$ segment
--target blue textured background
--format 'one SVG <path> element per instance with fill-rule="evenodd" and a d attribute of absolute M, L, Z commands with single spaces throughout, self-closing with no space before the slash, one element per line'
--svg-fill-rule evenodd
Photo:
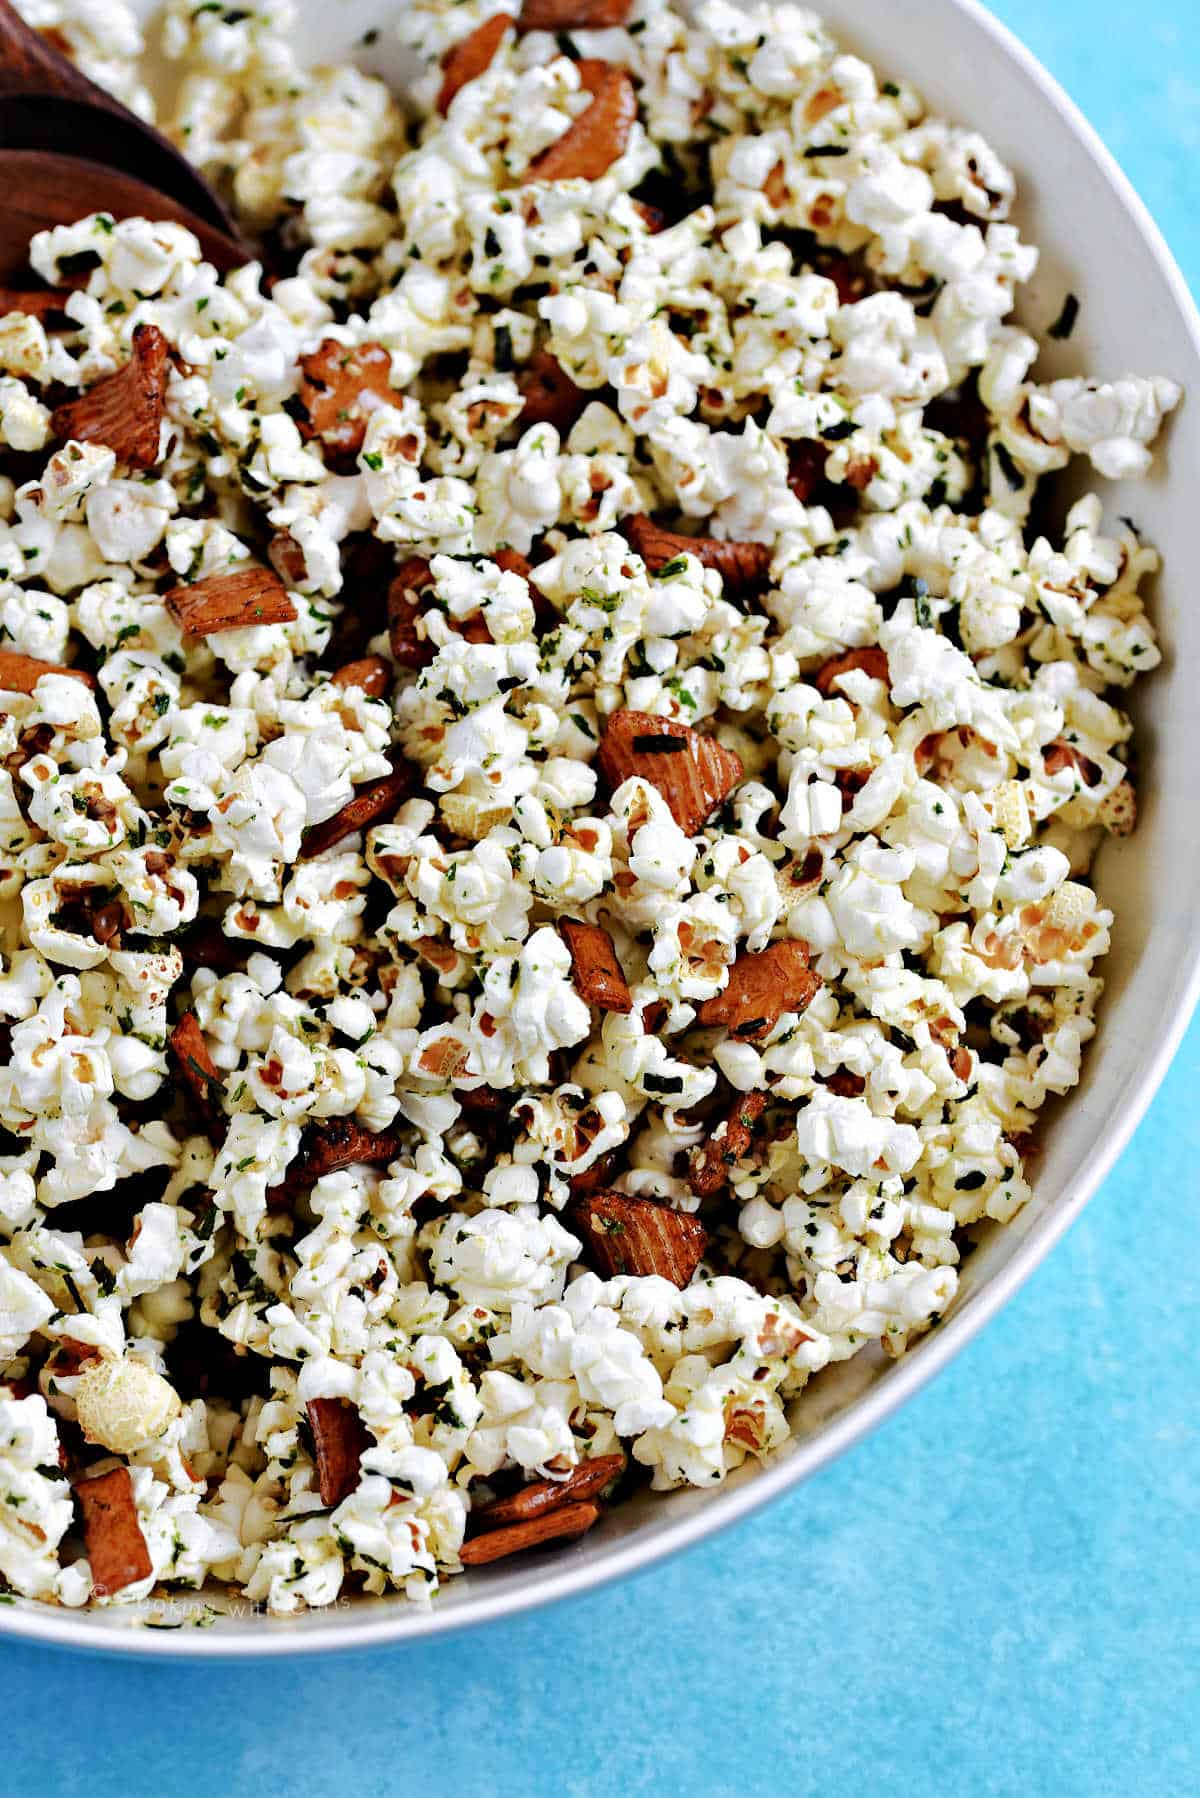
<path fill-rule="evenodd" d="M 1135 1142 L 1079 1224 L 998 1322 L 878 1435 L 791 1497 L 711 1544 L 622 1586 L 494 1628 L 426 1646 L 330 1661 L 223 1668 L 106 1662 L 17 1646 L 0 1649 L 0 1717 L 9 1716 L 0 1788 L 27 1798 L 202 1792 L 237 1798 L 516 1793 L 523 1795 L 809 1793 L 821 1798 L 1184 1798 L 1200 1789 L 1200 1466 L 1195 1415 L 1200 1333 L 1192 1279 L 1200 1026 L 1195 1026 Z M 1200 18 L 1196 0 L 1006 0 L 995 7 L 1082 104 L 1151 206 L 1194 287 L 1200 272 Z"/>

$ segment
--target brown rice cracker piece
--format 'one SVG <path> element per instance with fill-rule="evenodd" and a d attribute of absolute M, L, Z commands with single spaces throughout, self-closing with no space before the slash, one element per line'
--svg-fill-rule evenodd
<path fill-rule="evenodd" d="M 618 1151 L 608 1151 L 603 1153 L 586 1169 L 581 1172 L 570 1174 L 566 1180 L 571 1198 L 581 1198 L 606 1189 L 617 1175 L 621 1158 Z"/>
<path fill-rule="evenodd" d="M 221 975 L 244 971 L 249 955 L 254 952 L 253 944 L 241 938 L 230 938 L 225 935 L 218 920 L 211 918 L 202 918 L 185 933 L 171 940 L 182 956 L 185 967 L 202 967 L 212 969 Z"/>
<path fill-rule="evenodd" d="M 707 1243 L 707 1232 L 695 1217 L 648 1199 L 630 1197 L 610 1191 L 602 1191 L 571 1203 L 568 1216 L 584 1239 L 589 1261 L 605 1278 L 623 1274 L 639 1276 L 660 1275 L 682 1289 L 688 1285 L 702 1259 Z"/>
<path fill-rule="evenodd" d="M 844 1068 L 840 1068 L 820 1081 L 827 1091 L 841 1097 L 860 1097 L 865 1090 L 866 1082 L 864 1077 Z"/>
<path fill-rule="evenodd" d="M 804 504 L 810 503 L 824 481 L 824 470 L 830 451 L 826 444 L 813 440 L 799 439 L 788 443 L 788 485 L 793 494 Z"/>
<path fill-rule="evenodd" d="M 812 677 L 812 682 L 822 694 L 828 696 L 831 692 L 835 681 L 844 674 L 856 670 L 861 670 L 871 678 L 883 681 L 886 685 L 890 684 L 890 674 L 885 651 L 876 645 L 863 648 L 852 649 L 826 660 Z"/>
<path fill-rule="evenodd" d="M 152 1575 L 153 1567 L 139 1521 L 128 1466 L 121 1465 L 99 1476 L 82 1480 L 74 1488 L 80 1509 L 85 1546 L 91 1571 L 93 1596 L 109 1596 Z"/>
<path fill-rule="evenodd" d="M 625 150 L 638 112 L 633 80 L 625 69 L 586 58 L 577 65 L 582 83 L 594 96 L 590 104 L 556 141 L 534 158 L 523 177 L 526 182 L 563 180 L 577 178 L 593 181 L 600 179 Z"/>
<path fill-rule="evenodd" d="M 667 530 L 645 514 L 631 515 L 623 521 L 622 530 L 630 544 L 651 570 L 656 572 L 683 554 L 693 554 L 704 566 L 720 572 L 725 587 L 732 592 L 742 593 L 763 585 L 767 579 L 773 552 L 769 545 L 750 541 L 728 541 L 707 537 L 693 537 Z"/>
<path fill-rule="evenodd" d="M 797 938 L 771 944 L 761 952 L 740 954 L 732 964 L 725 988 L 697 1008 L 697 1021 L 704 1026 L 725 1025 L 732 1036 L 751 1041 L 765 1037 L 784 1012 L 803 1013 L 822 986 L 821 978 L 808 966 L 808 945 Z"/>
<path fill-rule="evenodd" d="M 627 1460 L 623 1453 L 615 1453 L 580 1462 L 560 1481 L 545 1479 L 531 1482 L 510 1496 L 495 1501 L 471 1513 L 471 1523 L 482 1531 L 529 1520 L 560 1508 L 567 1503 L 591 1498 L 599 1494 L 625 1471 Z"/>
<path fill-rule="evenodd" d="M 1056 739 L 1046 745 L 1042 751 L 1044 768 L 1047 775 L 1054 776 L 1069 767 L 1074 769 L 1082 785 L 1089 788 L 1100 783 L 1103 778 L 1102 769 L 1074 745 L 1062 739 Z"/>
<path fill-rule="evenodd" d="M 400 1137 L 388 1132 L 374 1132 L 361 1127 L 350 1118 L 333 1118 L 306 1130 L 299 1153 L 288 1166 L 281 1184 L 267 1190 L 268 1208 L 279 1208 L 295 1193 L 307 1190 L 325 1175 L 353 1165 L 387 1166 L 401 1151 Z"/>
<path fill-rule="evenodd" d="M 54 408 L 51 419 L 52 432 L 60 439 L 102 444 L 112 449 L 120 461 L 143 471 L 155 467 L 160 459 L 160 439 L 169 362 L 169 345 L 163 333 L 153 324 L 141 324 L 134 330 L 131 356 L 123 367 L 74 399 Z"/>
<path fill-rule="evenodd" d="M 210 1113 L 214 1108 L 214 1099 L 223 1091 L 224 1083 L 218 1069 L 212 1059 L 202 1029 L 194 1012 L 188 1010 L 179 1019 L 169 1036 L 169 1048 L 178 1066 L 182 1079 L 205 1111 Z"/>
<path fill-rule="evenodd" d="M 661 793 L 678 825 L 689 836 L 693 836 L 744 778 L 741 759 L 711 736 L 702 735 L 689 726 L 653 715 L 624 709 L 610 714 L 597 757 L 599 770 L 613 791 L 632 775 L 646 779 Z"/>
<path fill-rule="evenodd" d="M 436 104 L 438 113 L 445 117 L 452 102 L 462 87 L 475 80 L 488 69 L 513 21 L 508 13 L 497 13 L 486 19 L 465 37 L 450 47 L 443 56 L 441 64 L 443 79 Z"/>
<path fill-rule="evenodd" d="M 171 588 L 164 596 L 164 605 L 186 637 L 196 639 L 233 630 L 294 621 L 297 615 L 295 606 L 274 570 L 253 564 L 210 576 L 196 582 Z"/>
<path fill-rule="evenodd" d="M 306 440 L 318 439 L 335 458 L 346 460 L 357 455 L 362 446 L 370 411 L 393 401 L 396 395 L 391 385 L 392 358 L 388 348 L 374 341 L 351 346 L 326 337 L 316 349 L 300 359 L 301 380 L 297 396 L 305 412 L 298 425 Z"/>
<path fill-rule="evenodd" d="M 765 1093 L 752 1091 L 738 1096 L 708 1140 L 693 1150 L 690 1160 L 689 1183 L 692 1192 L 698 1196 L 710 1196 L 729 1184 L 731 1169 L 747 1155 L 752 1143 L 754 1126 L 762 1116 L 766 1103 Z"/>
<path fill-rule="evenodd" d="M 287 587 L 295 589 L 301 588 L 308 577 L 307 565 L 302 548 L 286 529 L 275 532 L 267 546 L 267 557 L 272 567 Z"/>
<path fill-rule="evenodd" d="M 85 671 L 7 650 L 0 650 L 0 691 L 32 694 L 39 680 L 46 675 L 67 675 L 94 689 L 96 685 L 94 677 Z"/>
<path fill-rule="evenodd" d="M 517 574 L 528 582 L 533 572 L 533 565 L 528 558 L 519 552 L 508 547 L 502 547 L 493 551 L 491 559 L 502 571 Z"/>
<path fill-rule="evenodd" d="M 618 27 L 624 24 L 631 10 L 632 0 L 523 0 L 516 25 L 522 33 L 541 30 L 554 33 L 579 29 L 597 30 Z"/>
<path fill-rule="evenodd" d="M 387 599 L 388 628 L 392 655 L 400 667 L 416 671 L 428 666 L 436 652 L 434 644 L 418 631 L 417 624 L 424 610 L 420 596 L 432 585 L 431 566 L 425 557 L 411 557 L 403 562 L 389 585 Z"/>
<path fill-rule="evenodd" d="M 601 1514 L 599 1505 L 586 1502 L 571 1502 L 527 1521 L 491 1530 L 463 1544 L 459 1558 L 465 1566 L 482 1565 L 554 1541 L 578 1537 L 592 1527 Z"/>
<path fill-rule="evenodd" d="M 300 853 L 302 859 L 310 859 L 323 853 L 349 835 L 364 831 L 374 824 L 391 817 L 412 793 L 416 782 L 414 770 L 406 764 L 402 764 L 387 775 L 357 788 L 353 796 L 331 817 L 305 831 Z"/>
<path fill-rule="evenodd" d="M 595 1162 L 582 1172 L 570 1174 L 567 1180 L 569 1191 L 573 1198 L 585 1197 L 606 1188 L 617 1173 L 620 1161 L 619 1151 L 607 1151 L 598 1156 Z"/>
<path fill-rule="evenodd" d="M 384 697 L 391 684 L 392 672 L 386 660 L 378 656 L 367 656 L 347 663 L 335 670 L 331 677 L 332 683 L 347 688 L 359 688 L 372 697 Z"/>
<path fill-rule="evenodd" d="M 569 432 L 588 404 L 588 394 L 575 383 L 549 351 L 543 349 L 535 352 L 516 375 L 516 384 L 525 401 L 517 423 L 523 428 L 550 423 L 563 437 Z"/>
<path fill-rule="evenodd" d="M 601 1011 L 629 1014 L 633 1007 L 632 996 L 609 934 L 601 925 L 561 918 L 558 927 L 571 956 L 573 978 L 576 989 L 589 1005 L 594 1005 Z"/>
<path fill-rule="evenodd" d="M 318 1398 L 308 1401 L 306 1411 L 313 1439 L 319 1491 L 322 1504 L 330 1508 L 336 1507 L 357 1488 L 361 1475 L 361 1456 L 371 1441 L 356 1408 L 342 1398 Z"/>

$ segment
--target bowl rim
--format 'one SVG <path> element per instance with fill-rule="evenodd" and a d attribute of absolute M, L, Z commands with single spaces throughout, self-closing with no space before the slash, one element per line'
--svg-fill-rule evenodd
<path fill-rule="evenodd" d="M 97 1615 L 52 1608 L 0 1608 L 0 1638 L 129 1659 L 222 1661 L 350 1652 L 444 1636 L 537 1609 L 649 1568 L 738 1523 L 841 1456 L 880 1425 L 940 1372 L 1012 1298 L 1078 1217 L 1126 1148 L 1166 1074 L 1200 997 L 1200 941 L 1198 934 L 1188 949 L 1179 987 L 1180 1003 L 1164 1025 L 1126 1104 L 1087 1156 L 1064 1194 L 1041 1214 L 1006 1263 L 941 1324 L 842 1415 L 744 1482 L 713 1494 L 705 1505 L 678 1519 L 633 1532 L 592 1556 L 564 1561 L 521 1589 L 467 1594 L 452 1607 L 417 1607 L 399 1598 L 384 1612 L 371 1607 L 361 1621 L 324 1623 L 316 1611 L 292 1634 L 285 1618 L 241 1635 L 197 1630 L 163 1633 L 139 1626 L 121 1610 L 111 1610 L 112 1625 L 96 1622 Z M 1017 35 L 977 0 L 944 0 L 970 19 L 1063 118 L 1136 228 L 1179 312 L 1180 319 L 1200 366 L 1200 312 L 1171 250 L 1142 197 L 1074 100 Z"/>

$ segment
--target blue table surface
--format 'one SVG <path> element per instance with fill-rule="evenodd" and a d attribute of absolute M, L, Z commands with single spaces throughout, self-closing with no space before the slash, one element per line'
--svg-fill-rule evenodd
<path fill-rule="evenodd" d="M 1130 1149 L 1080 1222 L 1008 1309 L 939 1379 L 870 1440 L 794 1494 L 716 1540 L 632 1581 L 550 1610 L 431 1644 L 319 1662 L 161 1666 L 83 1658 L 19 1645 L 0 1648 L 0 1717 L 8 1716 L 0 1789 L 29 1798 L 207 1791 L 229 1798 L 497 1792 L 548 1795 L 808 1792 L 823 1798 L 1151 1798 L 1200 1792 L 1200 1463 L 1195 1414 L 1198 1323 L 1186 1272 L 1200 1147 L 1200 1023 L 1196 1023 Z M 1148 202 L 1194 287 L 1200 271 L 1200 217 L 1194 198 L 1200 145 L 1200 18 L 1195 1 L 1007 0 L 995 7 L 1081 103 Z"/>

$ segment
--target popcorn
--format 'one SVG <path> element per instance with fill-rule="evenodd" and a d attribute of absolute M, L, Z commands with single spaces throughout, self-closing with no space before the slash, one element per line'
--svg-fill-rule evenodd
<path fill-rule="evenodd" d="M 9 1587 L 24 1596 L 77 1605 L 85 1601 L 88 1589 L 58 1564 L 58 1548 L 63 1537 L 73 1526 L 74 1509 L 67 1480 L 49 1472 L 59 1464 L 58 1432 L 41 1396 L 0 1399 L 0 1481 L 5 1495 L 0 1505 L 0 1573 Z"/>
<path fill-rule="evenodd" d="M 421 1233 L 421 1243 L 429 1252 L 436 1279 L 450 1287 L 464 1303 L 485 1305 L 490 1309 L 509 1310 L 517 1303 L 538 1304 L 560 1298 L 567 1266 L 578 1254 L 580 1243 L 552 1217 L 543 1218 L 520 1211 L 513 1213 L 492 1209 L 473 1216 L 436 1220 Z"/>
<path fill-rule="evenodd" d="M 892 1172 L 907 1173 L 916 1163 L 921 1151 L 918 1133 L 912 1126 L 874 1119 L 865 1100 L 816 1092 L 797 1118 L 797 1145 L 802 1155 L 814 1161 L 825 1162 L 854 1175 L 865 1175 L 878 1164 Z"/>
<path fill-rule="evenodd" d="M 0 437 L 7 446 L 19 452 L 29 453 L 42 449 L 49 439 L 50 409 L 30 393 L 22 380 L 3 375 L 0 379 Z"/>
<path fill-rule="evenodd" d="M 8 1361 L 20 1354 L 30 1336 L 53 1315 L 54 1307 L 38 1285 L 25 1273 L 5 1260 L 0 1261 L 0 1350 Z"/>
<path fill-rule="evenodd" d="M 43 1602 L 120 1604 L 213 1579 L 284 1615 L 360 1587 L 425 1603 L 460 1565 L 469 1517 L 498 1492 L 519 1516 L 595 1459 L 630 1456 L 659 1488 L 712 1485 L 780 1446 L 808 1377 L 870 1343 L 898 1356 L 954 1303 L 966 1228 L 1011 1220 L 1030 1195 L 1020 1152 L 1046 1099 L 1078 1084 L 1113 921 L 1088 874 L 1096 840 L 1136 820 L 1123 689 L 1160 659 L 1143 596 L 1158 557 L 1087 494 L 1052 535 L 1037 535 L 1039 482 L 1081 455 L 1103 476 L 1140 476 L 1180 392 L 1163 376 L 1032 379 L 1039 344 L 1010 321 L 1038 255 L 1009 222 L 1015 179 L 979 133 L 938 119 L 790 6 L 643 7 L 631 28 L 508 31 L 516 2 L 414 0 L 397 22 L 422 69 L 404 103 L 355 67 L 299 68 L 291 0 L 231 11 L 167 0 L 163 48 L 180 67 L 167 128 L 228 190 L 248 235 L 284 242 L 293 272 L 268 283 L 255 262 L 222 277 L 178 224 L 98 215 L 37 234 L 29 261 L 63 306 L 52 331 L 32 311 L 0 317 L 0 443 L 33 461 L 21 486 L 0 479 L 0 1127 L 0 1344 L 13 1396 L 0 1398 L 0 1576 Z M 21 0 L 91 73 L 141 108 L 138 29 L 123 5 Z M 262 1360 L 257 1397 L 180 1399 L 167 1373 L 182 1325 Z M 92 1493 L 86 1556 L 75 1543 L 55 1419 L 77 1426 Z M 668 223 L 635 194 L 660 169 L 683 170 L 685 216 Z M 107 1233 L 97 1196 L 153 1172 L 128 1231 Z M 124 1558 L 96 1522 L 103 1491 L 123 1518 Z M 603 981 L 570 948 L 604 946 Z"/>
<path fill-rule="evenodd" d="M 131 1358 L 97 1358 L 86 1364 L 77 1382 L 74 1395 L 77 1418 L 86 1439 L 125 1456 L 162 1437 L 181 1410 L 180 1400 L 168 1382 L 142 1361 Z"/>
<path fill-rule="evenodd" d="M 1148 379 L 1129 377 L 1116 382 L 1096 383 L 1077 378 L 1055 382 L 1032 393 L 1030 403 L 1031 429 L 1048 441 L 1062 441 L 1071 451 L 1086 453 L 1097 472 L 1113 480 L 1146 474 L 1150 466 L 1149 444 L 1157 434 L 1164 416 L 1177 405 L 1182 393 L 1177 384 L 1163 377 Z"/>

